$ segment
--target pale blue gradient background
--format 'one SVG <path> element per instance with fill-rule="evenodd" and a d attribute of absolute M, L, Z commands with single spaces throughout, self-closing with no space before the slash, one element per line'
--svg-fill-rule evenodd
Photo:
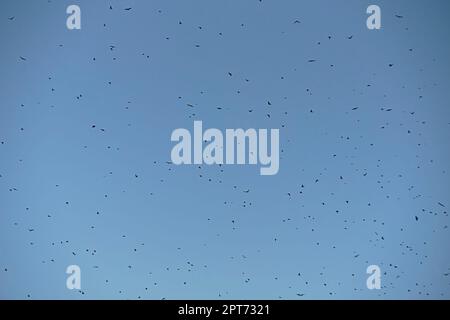
<path fill-rule="evenodd" d="M 450 3 L 446 1 L 206 1 L 1 1 L 0 25 L 0 297 L 6 299 L 138 299 L 222 299 L 450 298 L 449 216 L 450 62 Z M 202 120 L 205 128 L 280 128 L 281 160 L 278 176 L 259 176 L 259 166 L 170 166 L 171 130 L 182 127 L 192 129 L 194 120 Z M 66 266 L 76 264 L 82 268 L 82 292 L 66 290 Z M 82 30 L 69 32 L 66 27 L 66 6 L 78 3 L 82 11 Z M 371 31 L 366 28 L 366 7 L 377 3 L 382 9 L 382 30 Z M 380 265 L 382 272 L 382 290 L 367 290 L 365 269 L 371 264 Z"/>

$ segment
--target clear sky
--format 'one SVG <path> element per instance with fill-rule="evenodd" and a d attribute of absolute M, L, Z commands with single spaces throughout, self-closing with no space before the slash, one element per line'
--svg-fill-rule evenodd
<path fill-rule="evenodd" d="M 391 1 L 277 1 L 273 0 L 185 1 L 111 1 L 5 0 L 0 6 L 0 298 L 7 299 L 363 299 L 450 298 L 449 209 L 450 70 L 450 1 Z M 179 128 L 193 129 L 194 120 L 202 120 L 204 128 L 280 128 L 280 167 L 277 175 L 261 176 L 255 165 L 172 165 L 170 161 L 172 130 Z M 81 267 L 81 290 L 67 290 L 65 270 L 70 264 Z M 73 3 L 81 7 L 81 30 L 66 29 L 66 8 Z M 381 30 L 368 30 L 366 8 L 372 3 L 381 7 Z M 381 267 L 381 290 L 368 290 L 366 268 L 373 264 Z"/>

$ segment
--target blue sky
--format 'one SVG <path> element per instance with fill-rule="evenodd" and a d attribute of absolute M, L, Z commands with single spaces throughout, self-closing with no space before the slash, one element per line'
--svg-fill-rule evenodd
<path fill-rule="evenodd" d="M 0 299 L 367 299 L 450 298 L 449 203 L 450 74 L 449 5 L 447 1 L 189 1 L 1 1 L 0 24 Z M 202 121 L 205 128 L 280 128 L 280 169 L 276 176 L 260 176 L 258 166 L 175 166 L 170 163 L 171 132 L 179 127 L 193 130 L 194 119 Z M 366 8 L 371 4 L 380 5 L 382 17 L 381 30 L 366 29 Z M 75 264 L 81 267 L 81 291 L 66 289 L 66 267 Z M 68 30 L 66 8 L 73 3 L 81 7 L 82 30 Z M 366 267 L 378 264 L 382 273 L 380 290 L 366 289 Z"/>

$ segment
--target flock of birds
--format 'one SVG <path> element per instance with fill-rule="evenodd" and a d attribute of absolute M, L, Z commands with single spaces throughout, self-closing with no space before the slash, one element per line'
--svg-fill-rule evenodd
<path fill-rule="evenodd" d="M 427 276 L 412 283 L 399 282 L 408 277 L 407 260 L 425 268 L 446 253 L 446 243 L 436 244 L 434 236 L 449 240 L 447 199 L 433 199 L 423 186 L 407 183 L 416 180 L 414 176 L 434 172 L 436 159 L 428 159 L 423 148 L 426 133 L 434 129 L 417 115 L 423 115 L 426 91 L 421 88 L 407 93 L 416 101 L 407 106 L 381 106 L 371 114 L 365 106 L 335 106 L 337 110 L 323 109 L 320 102 L 296 109 L 290 108 L 291 96 L 257 98 L 264 104 L 249 106 L 238 115 L 281 129 L 280 166 L 279 181 L 264 181 L 257 179 L 243 184 L 225 164 L 213 167 L 195 165 L 188 169 L 171 165 L 169 153 L 156 155 L 148 164 L 152 174 L 145 174 L 146 168 L 136 169 L 126 163 L 120 164 L 129 177 L 107 168 L 89 184 L 78 186 L 89 199 L 98 194 L 99 207 L 108 200 L 109 205 L 92 211 L 92 216 L 78 215 L 70 208 L 73 202 L 83 203 L 77 194 L 71 196 L 61 190 L 72 183 L 62 176 L 49 191 L 62 206 L 55 213 L 50 202 L 47 210 L 33 209 L 30 194 L 21 194 L 34 177 L 21 178 L 21 166 L 36 160 L 31 157 L 18 158 L 19 166 L 11 173 L 0 165 L 0 210 L 3 236 L 14 249 L 32 252 L 24 262 L 32 266 L 82 261 L 83 288 L 76 292 L 85 298 L 108 297 L 138 299 L 190 298 L 193 291 L 203 298 L 231 298 L 245 296 L 249 286 L 255 284 L 266 298 L 365 297 L 449 297 L 450 293 L 450 264 L 442 268 L 435 267 L 437 287 Z M 196 225 L 191 241 L 178 230 L 165 230 L 171 239 L 151 237 L 138 240 L 133 230 L 146 223 L 133 216 L 133 206 L 119 194 L 99 189 L 96 179 L 111 179 L 124 194 L 140 188 L 148 211 L 170 209 L 158 215 L 158 219 L 172 221 L 171 210 L 177 204 L 172 202 L 182 190 L 175 185 L 182 175 L 186 188 L 202 190 L 201 196 L 192 194 L 194 205 L 184 209 Z M 82 127 L 93 140 L 84 140 L 79 144 L 69 139 L 65 147 L 82 158 L 86 156 L 120 162 L 124 142 L 108 133 L 117 129 L 105 126 L 99 116 L 98 121 Z M 16 106 L 1 104 L 2 127 L 0 131 L 0 152 L 3 158 L 16 158 L 23 153 L 20 145 L 11 145 L 30 128 L 19 123 L 30 108 L 44 108 L 37 100 L 32 107 L 22 96 L 15 96 Z M 371 123 L 373 116 L 382 136 L 401 135 L 400 141 L 416 141 L 410 148 L 417 156 L 401 172 L 393 173 L 390 157 L 384 158 L 382 142 L 369 141 L 362 127 Z M 186 99 L 174 89 L 174 99 L 179 101 L 178 111 L 184 114 L 188 125 L 200 117 L 206 121 L 211 113 L 220 118 L 235 117 L 233 107 L 222 105 L 204 106 L 199 101 L 210 93 L 203 89 Z M 322 141 L 334 141 L 315 159 L 302 163 L 296 150 L 307 153 L 301 142 L 314 137 L 299 138 L 299 121 L 304 125 L 318 126 L 306 134 L 323 134 Z M 383 290 L 367 293 L 365 267 L 374 262 L 368 253 L 372 250 L 400 257 L 396 262 L 378 260 L 383 276 Z M 234 81 L 227 94 L 240 97 L 257 80 L 236 69 L 222 74 L 223 81 Z M 362 96 L 371 90 L 379 93 L 383 79 L 397 65 L 389 61 L 378 74 L 370 76 L 366 84 L 349 89 L 349 95 Z M 346 260 L 358 266 L 343 274 L 333 274 L 333 261 L 308 261 L 309 268 L 302 269 L 303 252 L 310 259 L 317 251 L 335 261 Z M 75 220 L 80 236 L 49 240 L 53 228 L 66 226 L 62 219 Z M 333 93 L 313 85 L 300 92 L 310 103 L 325 97 L 333 104 Z M 319 48 L 327 41 L 338 47 L 357 40 L 357 35 L 336 35 L 331 33 L 313 45 Z M 0 257 L 1 279 L 10 277 L 20 258 L 9 255 Z M 121 214 L 134 217 L 121 225 L 111 225 L 109 211 L 129 205 L 130 210 Z M 344 118 L 349 130 L 320 129 L 320 122 L 331 121 L 337 113 Z M 111 56 L 111 64 L 127 64 L 128 60 L 117 53 L 120 41 L 104 48 Z M 89 95 L 83 92 L 70 97 L 60 96 L 68 104 L 82 101 L 91 108 L 97 108 L 87 100 Z M 17 60 L 7 62 L 33 65 L 33 55 L 18 51 Z M 49 93 L 59 95 L 56 81 L 50 71 L 46 78 Z M 104 9 L 132 15 L 137 8 L 109 5 Z M 321 63 L 319 58 L 309 58 L 293 68 L 292 74 L 305 67 Z M 178 27 L 194 28 L 201 32 L 209 27 L 204 25 L 193 26 L 168 15 Z M 128 101 L 122 110 L 145 118 L 133 101 Z M 217 283 L 229 283 L 228 288 L 217 288 L 201 279 L 204 273 L 208 279 L 224 279 Z M 40 298 L 39 290 L 25 291 L 14 297 Z M 157 64 L 151 54 L 137 50 L 136 54 L 149 63 Z M 86 283 L 91 270 L 100 274 L 95 286 Z M 228 242 L 239 232 L 239 239 L 247 237 L 252 244 Z M 309 28 L 301 19 L 295 18 L 288 22 L 295 27 Z M 167 265 L 166 255 L 179 257 L 180 265 Z M 107 241 L 120 244 L 106 252 L 99 249 Z M 20 17 L 16 14 L 5 18 L 13 29 Z M 104 142 L 104 149 L 116 152 L 106 155 L 94 148 Z M 1 286 L 1 298 L 8 298 L 8 292 L 18 292 Z M 24 212 L 11 212 L 13 198 Z M 279 74 L 276 81 L 291 81 L 288 74 Z M 296 272 L 285 273 L 290 262 L 298 267 Z M 339 67 L 337 62 L 327 65 L 329 74 Z M 65 105 L 49 104 L 49 110 L 64 109 Z M 424 233 L 424 241 L 414 241 L 416 232 Z M 132 127 L 134 123 L 123 116 L 124 127 Z M 107 276 L 101 276 L 102 269 L 116 269 Z M 393 212 L 380 215 L 376 210 L 390 208 Z M 105 86 L 113 86 L 115 78 L 105 80 Z M 70 47 L 70 43 L 56 43 L 57 48 Z M 16 242 L 16 237 L 24 236 L 28 243 Z M 352 183 L 357 183 L 358 194 L 353 194 Z M 405 53 L 414 54 L 414 48 L 403 48 Z M 245 29 L 246 23 L 229 20 Z M 159 246 L 168 253 L 153 253 Z M 225 37 L 226 31 L 219 31 L 215 37 Z M 97 63 L 99 58 L 91 55 L 90 63 Z M 127 97 L 128 87 L 118 89 Z M 193 47 L 202 50 L 202 44 L 194 42 Z M 209 199 L 211 203 L 200 204 L 201 199 Z M 297 260 L 287 259 L 288 255 L 297 255 Z M 88 248 L 82 247 L 86 240 L 91 242 Z M 395 14 L 396 19 L 406 20 L 404 16 Z M 95 141 L 97 134 L 102 135 L 101 142 Z M 116 265 L 108 267 L 108 261 L 116 261 Z M 330 239 L 329 233 L 343 239 Z M 163 9 L 156 11 L 163 16 L 167 13 Z M 389 214 L 400 217 L 389 221 Z M 168 34 L 164 40 L 176 41 Z M 273 182 L 277 187 L 267 192 Z M 43 276 L 42 289 L 48 280 Z M 267 265 L 259 266 L 260 261 L 267 261 Z M 171 226 L 173 222 L 166 222 L 163 227 Z M 406 92 L 405 86 L 395 90 Z M 33 135 L 25 138 L 35 142 Z M 449 260 L 444 258 L 440 267 Z"/>

